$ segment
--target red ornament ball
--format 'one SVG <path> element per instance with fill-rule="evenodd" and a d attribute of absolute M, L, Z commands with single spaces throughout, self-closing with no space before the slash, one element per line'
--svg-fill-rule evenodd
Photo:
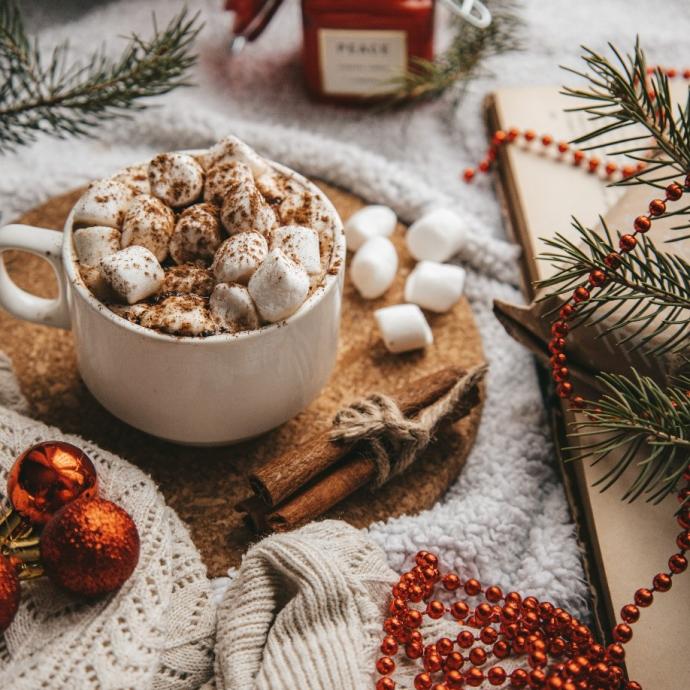
<path fill-rule="evenodd" d="M 19 607 L 20 597 L 20 583 L 15 569 L 8 558 L 0 553 L 0 634 L 8 628 L 15 616 Z"/>
<path fill-rule="evenodd" d="M 96 596 L 117 590 L 132 574 L 138 561 L 140 542 L 137 528 L 128 513 L 115 504 L 104 499 L 78 499 L 60 510 L 46 526 L 40 537 L 41 557 L 47 574 L 54 583 L 72 592 L 87 596 Z"/>
<path fill-rule="evenodd" d="M 39 526 L 44 526 L 59 509 L 80 497 L 91 498 L 96 497 L 98 485 L 95 467 L 83 450 L 69 443 L 58 441 L 50 441 L 37 444 L 29 448 L 17 458 L 10 472 L 7 485 L 8 496 L 14 508 L 19 514 L 32 523 Z"/>

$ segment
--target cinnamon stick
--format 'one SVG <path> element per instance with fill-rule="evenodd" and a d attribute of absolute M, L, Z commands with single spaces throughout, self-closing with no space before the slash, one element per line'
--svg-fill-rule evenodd
<path fill-rule="evenodd" d="M 276 506 L 296 492 L 308 482 L 319 475 L 347 454 L 354 444 L 331 442 L 329 428 L 301 445 L 270 461 L 249 476 L 249 482 L 254 491 L 270 507 Z M 465 372 L 459 367 L 447 367 L 414 381 L 392 397 L 405 415 L 413 415 L 445 395 Z"/>

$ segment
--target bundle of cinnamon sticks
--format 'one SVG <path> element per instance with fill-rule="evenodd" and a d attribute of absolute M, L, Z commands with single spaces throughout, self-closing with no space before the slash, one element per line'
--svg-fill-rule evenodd
<path fill-rule="evenodd" d="M 373 482 L 377 476 L 377 465 L 371 453 L 367 452 L 366 443 L 356 444 L 331 440 L 331 429 L 327 429 L 306 442 L 271 460 L 248 476 L 253 495 L 236 506 L 237 511 L 243 513 L 246 524 L 256 532 L 287 531 L 318 517 L 362 487 Z M 467 371 L 457 367 L 447 367 L 414 381 L 391 398 L 406 417 L 413 418 L 448 394 L 457 384 L 467 378 Z M 482 367 L 478 377 L 474 371 L 471 384 L 463 394 L 451 415 L 443 423 L 452 423 L 465 416 L 479 403 L 479 380 L 485 371 Z"/>

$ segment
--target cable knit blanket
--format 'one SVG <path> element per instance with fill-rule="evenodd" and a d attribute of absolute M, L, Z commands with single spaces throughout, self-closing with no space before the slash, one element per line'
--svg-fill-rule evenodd
<path fill-rule="evenodd" d="M 466 219 L 466 242 L 457 260 L 469 269 L 467 291 L 482 335 L 489 364 L 486 404 L 476 444 L 458 481 L 436 507 L 417 516 L 394 519 L 371 526 L 367 534 L 384 549 L 390 566 L 399 571 L 421 546 L 439 552 L 444 563 L 466 575 L 550 599 L 582 615 L 587 609 L 586 591 L 574 533 L 560 482 L 531 357 L 505 334 L 491 313 L 492 299 L 518 300 L 515 248 L 503 241 L 496 202 L 488 188 L 461 188 L 456 181 L 457 171 L 480 156 L 484 139 L 479 112 L 479 100 L 499 80 L 486 77 L 472 84 L 468 100 L 458 112 L 443 103 L 385 116 L 312 105 L 302 96 L 297 75 L 298 17 L 295 2 L 286 8 L 264 39 L 232 65 L 225 52 L 227 19 L 215 0 L 198 3 L 208 24 L 200 39 L 201 56 L 194 90 L 180 90 L 161 100 L 162 107 L 105 127 L 93 141 L 43 141 L 3 158 L 0 194 L 3 223 L 47 197 L 150 156 L 153 151 L 204 146 L 230 132 L 244 138 L 261 152 L 308 174 L 342 186 L 372 201 L 391 205 L 404 222 L 413 220 L 425 207 L 450 204 Z M 493 60 L 491 66 L 510 83 L 559 81 L 558 62 L 574 63 L 580 41 L 599 49 L 608 38 L 629 46 L 635 31 L 648 29 L 653 8 L 618 0 L 607 3 L 536 2 L 525 8 L 528 53 Z M 51 28 L 43 37 L 48 45 L 68 36 L 80 36 L 74 51 L 88 51 L 106 30 L 112 37 L 147 26 L 152 8 L 161 22 L 180 7 L 176 1 L 132 2 L 120 0 L 86 15 L 76 23 Z M 145 557 L 156 559 L 162 537 L 193 553 L 185 532 L 142 473 L 117 460 L 122 476 L 142 483 L 156 519 L 146 523 L 151 549 Z M 175 618 L 185 624 L 185 613 L 172 615 L 171 600 L 162 605 L 157 594 L 177 592 L 178 567 L 156 569 L 140 592 L 140 606 L 151 616 L 161 614 L 155 640 L 145 636 L 149 645 L 164 647 Z M 668 3 L 665 12 L 679 18 L 654 35 L 654 60 L 677 63 L 676 44 L 686 36 L 689 22 L 680 2 Z M 203 627 L 213 612 L 201 585 L 196 595 L 202 606 Z M 149 687 L 157 676 L 147 667 L 131 686 Z M 10 637 L 4 655 L 22 646 L 23 628 Z M 220 600 L 232 576 L 211 583 Z M 191 675 L 172 687 L 197 687 L 199 676 Z M 96 456 L 103 467 L 115 461 L 105 452 Z M 105 607 L 101 613 L 116 619 L 118 610 Z M 95 662 L 107 664 L 105 651 Z M 120 633 L 113 622 L 113 640 Z M 2 417 L 6 428 L 12 418 Z"/>

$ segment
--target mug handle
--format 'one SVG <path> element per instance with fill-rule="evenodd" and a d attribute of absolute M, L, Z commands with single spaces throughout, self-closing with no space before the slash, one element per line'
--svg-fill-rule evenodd
<path fill-rule="evenodd" d="M 482 29 L 487 27 L 491 24 L 492 18 L 490 10 L 485 6 L 481 0 L 463 0 L 460 6 L 460 0 L 443 0 L 444 4 L 455 14 L 463 18 L 469 23 L 478 28 Z"/>
<path fill-rule="evenodd" d="M 18 224 L 11 224 L 0 228 L 0 306 L 18 318 L 37 323 L 67 329 L 71 328 L 67 298 L 67 288 L 61 256 L 63 233 L 58 231 Z M 42 298 L 19 288 L 12 280 L 7 272 L 2 253 L 9 250 L 20 250 L 29 252 L 43 259 L 49 263 L 56 274 L 59 292 L 55 299 Z"/>

